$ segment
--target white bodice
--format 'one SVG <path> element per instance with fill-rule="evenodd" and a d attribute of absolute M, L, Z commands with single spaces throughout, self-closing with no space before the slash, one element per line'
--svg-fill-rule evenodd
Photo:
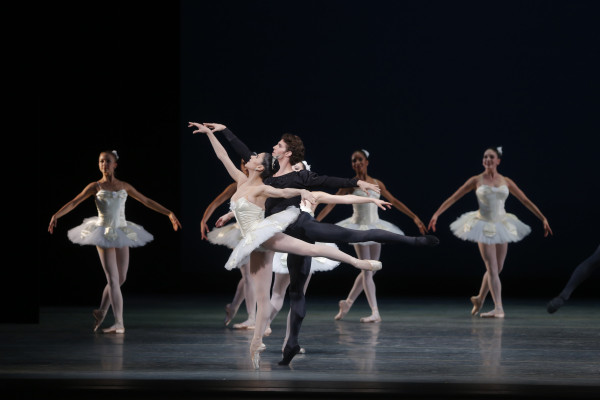
<path fill-rule="evenodd" d="M 505 201 L 509 194 L 509 189 L 505 184 L 497 187 L 486 185 L 481 185 L 476 190 L 476 195 L 479 206 L 479 213 L 482 219 L 495 222 L 504 218 L 506 214 L 505 209 Z"/>
<path fill-rule="evenodd" d="M 379 220 L 378 211 L 378 206 L 374 203 L 369 203 L 353 204 L 353 214 L 351 218 L 352 223 L 363 225 L 373 224 Z M 366 193 L 360 189 L 355 189 L 352 194 L 359 196 L 380 199 L 380 194 L 374 191 L 370 190 Z"/>
<path fill-rule="evenodd" d="M 247 233 L 252 231 L 257 224 L 264 219 L 264 209 L 249 201 L 244 196 L 234 201 L 233 199 L 230 203 L 230 208 L 234 213 L 236 219 L 239 225 L 242 236 L 246 237 Z"/>
<path fill-rule="evenodd" d="M 95 200 L 99 219 L 98 224 L 107 228 L 116 228 L 126 226 L 127 224 L 125 217 L 125 203 L 128 195 L 125 189 L 122 189 L 118 191 L 100 190 L 96 193 Z"/>

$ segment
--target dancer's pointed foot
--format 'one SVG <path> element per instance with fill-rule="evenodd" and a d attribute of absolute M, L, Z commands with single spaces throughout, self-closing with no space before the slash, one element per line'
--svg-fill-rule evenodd
<path fill-rule="evenodd" d="M 340 307 L 338 314 L 333 318 L 336 320 L 341 320 L 348 312 L 352 305 L 345 300 L 340 300 L 338 304 L 339 304 L 339 309 Z"/>
<path fill-rule="evenodd" d="M 259 369 L 260 365 L 260 353 L 264 351 L 266 347 L 264 343 L 253 340 L 250 347 L 250 351 L 251 359 L 254 369 Z"/>
<path fill-rule="evenodd" d="M 481 309 L 482 303 L 478 296 L 472 296 L 470 299 L 473 305 L 473 307 L 471 311 L 471 315 L 476 315 L 479 311 Z"/>
<path fill-rule="evenodd" d="M 502 310 L 492 310 L 492 311 L 484 313 L 481 313 L 480 316 L 482 318 L 504 318 L 505 316 L 504 311 Z"/>
<path fill-rule="evenodd" d="M 360 322 L 363 323 L 377 323 L 381 322 L 381 318 L 379 314 L 377 313 L 375 313 L 367 317 L 360 318 Z"/>
<path fill-rule="evenodd" d="M 372 271 L 377 271 L 382 269 L 382 264 L 380 261 L 376 260 L 358 260 L 358 262 L 356 266 L 358 269 Z"/>
<path fill-rule="evenodd" d="M 547 312 L 552 314 L 552 313 L 556 312 L 559 308 L 563 306 L 566 300 L 562 297 L 561 296 L 557 296 L 551 300 L 550 301 L 547 305 Z"/>
<path fill-rule="evenodd" d="M 125 333 L 125 329 L 123 326 L 113 325 L 112 327 L 106 328 L 102 330 L 104 334 L 121 334 Z"/>
<path fill-rule="evenodd" d="M 418 246 L 422 246 L 433 247 L 438 245 L 439 244 L 439 240 L 436 236 L 432 235 L 423 235 L 425 236 L 421 236 L 415 237 L 414 245 Z"/>
<path fill-rule="evenodd" d="M 226 326 L 232 321 L 233 317 L 232 315 L 231 304 L 228 304 L 225 306 L 225 310 L 226 314 L 224 322 L 225 326 Z"/>
<path fill-rule="evenodd" d="M 301 347 L 299 351 L 299 354 L 305 354 L 306 352 L 305 348 L 303 348 Z M 282 347 L 282 354 L 285 350 L 285 345 L 283 349 Z"/>
<path fill-rule="evenodd" d="M 93 311 L 93 316 L 95 320 L 94 323 L 93 327 L 93 331 L 96 332 L 101 325 L 106 315 L 106 313 L 101 310 L 97 309 L 96 309 L 94 310 Z"/>
<path fill-rule="evenodd" d="M 289 365 L 289 364 L 293 358 L 293 357 L 299 353 L 301 349 L 299 345 L 297 345 L 293 347 L 289 347 L 286 345 L 283 352 L 283 357 L 281 361 L 277 364 L 284 366 Z"/>
<path fill-rule="evenodd" d="M 267 326 L 264 333 L 263 332 L 263 336 L 270 336 L 272 332 L 272 330 L 270 326 Z"/>
<path fill-rule="evenodd" d="M 251 330 L 255 329 L 255 321 L 251 320 L 246 320 L 245 322 L 239 323 L 233 325 L 233 329 L 244 330 Z"/>

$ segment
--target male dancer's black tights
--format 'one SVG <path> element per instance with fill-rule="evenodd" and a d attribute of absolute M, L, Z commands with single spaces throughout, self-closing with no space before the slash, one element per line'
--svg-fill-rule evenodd
<path fill-rule="evenodd" d="M 553 313 L 564 304 L 565 301 L 569 299 L 573 291 L 595 271 L 600 265 L 600 246 L 598 246 L 594 253 L 582 262 L 576 267 L 566 285 L 559 295 L 550 301 L 547 307 L 548 313 Z"/>
<path fill-rule="evenodd" d="M 380 243 L 401 243 L 420 246 L 432 246 L 438 244 L 438 239 L 434 236 L 426 236 L 414 237 L 402 235 L 379 229 L 364 230 L 356 230 L 344 228 L 336 225 L 317 221 L 306 212 L 302 212 L 295 223 L 290 226 L 284 233 L 310 243 L 320 242 L 329 243 L 356 243 L 372 241 Z M 290 279 L 288 291 L 290 300 L 290 330 L 288 339 L 284 349 L 284 357 L 279 365 L 287 365 L 299 350 L 298 337 L 301 325 L 306 313 L 305 297 L 303 289 L 310 273 L 311 265 L 311 257 L 288 254 L 287 263 Z"/>

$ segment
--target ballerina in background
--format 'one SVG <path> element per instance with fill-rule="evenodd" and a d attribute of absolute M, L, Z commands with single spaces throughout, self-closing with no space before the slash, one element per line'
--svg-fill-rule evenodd
<path fill-rule="evenodd" d="M 342 188 L 336 194 L 342 195 L 351 193 L 362 197 L 379 199 L 380 195 L 387 199 L 397 209 L 412 219 L 422 235 L 428 232 L 422 221 L 403 203 L 395 198 L 387 189 L 383 182 L 368 175 L 369 153 L 366 149 L 353 151 L 351 158 L 352 167 L 356 174 L 357 179 L 377 185 L 380 189 L 380 193 L 369 190 L 365 191 L 360 188 Z M 360 294 L 364 291 L 372 314 L 359 320 L 364 323 L 376 323 L 381 322 L 376 295 L 376 289 L 373 277 L 375 272 L 369 271 L 361 271 L 355 280 L 354 284 L 346 299 L 339 301 L 339 313 L 333 318 L 340 321 L 348 312 Z M 360 230 L 381 229 L 402 235 L 405 235 L 398 227 L 386 221 L 379 219 L 377 208 L 370 204 L 354 204 L 353 209 L 353 214 L 350 218 L 340 221 L 337 225 L 347 228 Z M 362 259 L 375 259 L 379 260 L 381 252 L 381 244 L 377 242 L 371 242 L 353 243 L 357 256 Z M 335 205 L 329 203 L 315 218 L 321 222 L 331 211 Z"/>
<path fill-rule="evenodd" d="M 120 287 L 125 282 L 129 264 L 129 248 L 142 246 L 153 240 L 153 236 L 141 226 L 125 219 L 125 203 L 128 196 L 137 200 L 147 207 L 169 217 L 175 231 L 182 227 L 175 214 L 155 201 L 150 199 L 143 195 L 126 182 L 119 180 L 115 177 L 115 170 L 117 166 L 118 155 L 116 151 L 103 151 L 99 157 L 99 168 L 102 174 L 102 179 L 87 185 L 81 193 L 62 207 L 52 216 L 48 230 L 52 234 L 57 226 L 58 219 L 70 212 L 85 200 L 93 195 L 99 216 L 85 219 L 82 224 L 68 231 L 68 237 L 74 243 L 82 245 L 91 245 L 96 246 L 107 280 L 107 284 L 103 291 L 100 308 L 93 311 L 94 322 L 93 331 L 96 332 L 104 320 L 109 308 L 111 306 L 115 320 L 114 325 L 103 330 L 104 333 L 125 333 L 123 318 L 123 299 Z"/>
<path fill-rule="evenodd" d="M 479 293 L 471 298 L 473 306 L 471 314 L 476 315 L 480 310 L 489 291 L 495 304 L 493 311 L 479 314 L 485 318 L 504 318 L 505 314 L 502 303 L 500 275 L 506 258 L 508 243 L 520 241 L 531 232 L 531 228 L 519 220 L 515 215 L 505 212 L 504 205 L 509 194 L 513 194 L 520 202 L 543 222 L 544 236 L 553 235 L 548 221 L 538 208 L 511 179 L 500 174 L 497 170 L 502 158 L 502 147 L 490 147 L 485 150 L 483 157 L 483 172 L 468 179 L 454 194 L 444 201 L 432 217 L 429 223 L 429 229 L 436 231 L 436 226 L 439 216 L 458 200 L 471 191 L 475 191 L 480 210 L 465 213 L 450 225 L 452 232 L 460 239 L 477 243 L 486 268 L 482 281 Z"/>

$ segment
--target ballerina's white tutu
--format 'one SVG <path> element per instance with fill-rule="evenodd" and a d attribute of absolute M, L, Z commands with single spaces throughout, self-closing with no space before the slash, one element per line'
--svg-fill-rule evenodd
<path fill-rule="evenodd" d="M 82 224 L 73 228 L 68 231 L 68 238 L 74 243 L 82 245 L 91 245 L 106 248 L 138 247 L 144 245 L 153 240 L 153 235 L 148 232 L 141 226 L 125 219 L 125 204 L 127 197 L 127 191 L 123 189 L 118 191 L 99 190 L 96 194 L 95 201 L 98 212 L 98 216 L 84 219 Z"/>
<path fill-rule="evenodd" d="M 487 185 L 480 185 L 476 191 L 476 195 L 479 205 L 479 210 L 465 213 L 450 225 L 450 227 L 455 236 L 463 240 L 488 244 L 496 244 L 514 242 L 520 241 L 531 232 L 531 228 L 519 220 L 514 214 L 506 213 L 504 207 L 505 201 L 509 194 L 509 188 L 505 185 L 495 187 Z"/>
<path fill-rule="evenodd" d="M 233 250 L 240 241 L 243 238 L 238 223 L 231 223 L 218 228 L 215 228 L 209 232 L 206 235 L 209 242 L 213 244 L 225 246 Z"/>
<path fill-rule="evenodd" d="M 263 209 L 256 205 L 250 202 L 246 198 L 242 197 L 235 201 L 231 201 L 230 207 L 234 214 L 239 225 L 241 233 L 243 237 L 235 247 L 232 252 L 225 266 L 226 269 L 230 270 L 248 262 L 251 251 L 265 251 L 259 246 L 277 233 L 283 232 L 287 226 L 296 220 L 301 211 L 296 207 L 289 207 L 285 210 L 265 218 Z"/>
<path fill-rule="evenodd" d="M 361 230 L 380 229 L 402 235 L 405 233 L 397 226 L 389 222 L 380 219 L 378 213 L 378 206 L 373 203 L 363 203 L 361 204 L 353 204 L 353 215 L 349 218 L 342 220 L 335 225 L 350 229 Z M 352 194 L 359 196 L 375 198 L 380 199 L 380 194 L 374 191 L 368 190 L 367 194 L 362 189 L 355 189 Z M 371 245 L 377 242 L 368 241 L 370 242 L 350 243 L 351 244 Z"/>
<path fill-rule="evenodd" d="M 339 261 L 333 260 L 323 257 L 313 257 L 311 260 L 311 273 L 321 271 L 330 271 L 337 267 L 340 263 Z M 288 253 L 282 253 L 276 252 L 274 255 L 272 267 L 274 273 L 284 274 L 288 274 L 287 261 Z M 300 204 L 300 210 L 307 212 L 314 217 L 314 211 L 302 202 Z M 326 243 L 318 242 L 315 244 L 331 246 L 335 248 L 339 248 L 335 243 Z"/>

